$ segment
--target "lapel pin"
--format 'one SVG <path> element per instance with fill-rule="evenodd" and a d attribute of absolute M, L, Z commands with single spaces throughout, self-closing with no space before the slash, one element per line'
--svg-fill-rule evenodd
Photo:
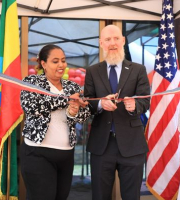
<path fill-rule="evenodd" d="M 129 68 L 127 67 L 124 68 L 129 70 Z"/>

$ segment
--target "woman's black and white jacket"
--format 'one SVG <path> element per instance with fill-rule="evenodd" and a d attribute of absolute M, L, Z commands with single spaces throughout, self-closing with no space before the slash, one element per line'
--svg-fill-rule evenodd
<path fill-rule="evenodd" d="M 75 93 L 80 93 L 81 89 L 77 83 L 67 80 L 61 80 L 62 85 L 64 93 L 64 95 L 52 96 L 36 93 L 35 92 L 21 91 L 21 105 L 25 113 L 26 117 L 24 127 L 22 134 L 24 137 L 38 144 L 42 142 L 45 137 L 51 118 L 51 112 L 60 109 L 68 107 L 68 98 L 64 98 L 63 96 L 68 97 Z M 78 114 L 75 118 L 71 118 L 67 116 L 67 123 L 69 127 L 70 133 L 69 137 L 70 145 L 73 147 L 76 143 L 76 137 L 75 126 L 76 122 L 83 123 L 90 115 L 90 111 L 87 105 L 85 108 L 80 107 Z M 27 82 L 45 89 L 50 92 L 50 86 L 44 73 L 41 75 L 31 75 L 26 78 L 22 81 Z"/>

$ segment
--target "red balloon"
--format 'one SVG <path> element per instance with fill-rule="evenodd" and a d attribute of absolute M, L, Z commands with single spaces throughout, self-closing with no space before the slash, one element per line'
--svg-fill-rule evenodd
<path fill-rule="evenodd" d="M 37 74 L 36 70 L 32 68 L 28 70 L 28 75 Z"/>
<path fill-rule="evenodd" d="M 73 69 L 69 69 L 68 73 L 69 75 L 69 77 L 75 77 L 75 70 Z"/>
<path fill-rule="evenodd" d="M 76 77 L 77 76 L 81 76 L 81 72 L 78 68 L 75 72 Z"/>
<path fill-rule="evenodd" d="M 79 77 L 75 77 L 75 82 L 80 85 L 81 83 L 81 78 Z"/>
<path fill-rule="evenodd" d="M 85 83 L 85 79 L 81 79 L 81 85 L 82 87 Z"/>

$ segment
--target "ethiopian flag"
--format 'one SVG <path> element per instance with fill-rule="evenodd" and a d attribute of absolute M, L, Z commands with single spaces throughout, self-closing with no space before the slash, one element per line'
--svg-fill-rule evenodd
<path fill-rule="evenodd" d="M 23 117 L 23 112 L 20 105 L 20 90 L 14 88 L 4 84 L 0 86 L 0 145 L 0 199 L 5 200 L 7 191 L 7 183 L 9 183 L 10 187 L 9 195 L 8 200 L 16 200 L 18 191 L 17 186 L 17 160 L 16 137 L 15 127 L 22 121 Z M 2 3 L 1 19 L 0 24 L 0 72 L 9 76 L 21 79 L 21 73 L 20 52 L 19 35 L 19 31 L 17 11 L 17 5 L 15 0 L 3 0 Z M 10 175 L 10 180 L 6 180 L 7 168 L 7 139 L 9 135 L 11 138 L 11 152 Z"/>
<path fill-rule="evenodd" d="M 21 79 L 21 72 L 20 55 L 19 32 L 18 20 L 17 11 L 17 4 L 15 0 L 3 0 L 2 3 L 1 19 L 0 28 L 0 72 L 15 78 Z M 20 90 L 17 90 L 12 87 L 1 84 L 1 103 L 0 108 L 1 106 L 0 115 L 0 155 L 2 150 L 3 144 L 7 138 L 12 132 L 15 127 L 22 121 L 23 117 L 23 112 L 20 105 Z"/>

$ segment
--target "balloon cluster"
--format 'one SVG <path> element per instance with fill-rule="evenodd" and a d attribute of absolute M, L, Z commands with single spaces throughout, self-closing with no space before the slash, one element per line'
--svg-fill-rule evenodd
<path fill-rule="evenodd" d="M 68 68 L 68 66 L 65 70 L 64 74 L 62 78 L 66 80 L 70 80 L 75 82 L 81 86 L 85 85 L 84 84 L 85 78 L 85 72 L 86 70 L 82 68 L 72 69 L 74 68 Z M 40 74 L 44 71 L 42 70 L 38 70 L 36 66 L 34 65 L 29 65 L 28 68 L 28 75 L 36 74 Z"/>
<path fill-rule="evenodd" d="M 70 68 L 69 70 L 68 66 L 65 70 L 65 72 L 63 76 L 63 79 L 70 80 L 75 82 L 81 86 L 82 86 L 84 85 L 85 77 L 84 69 L 78 68 L 79 69 L 74 69 Z"/>

